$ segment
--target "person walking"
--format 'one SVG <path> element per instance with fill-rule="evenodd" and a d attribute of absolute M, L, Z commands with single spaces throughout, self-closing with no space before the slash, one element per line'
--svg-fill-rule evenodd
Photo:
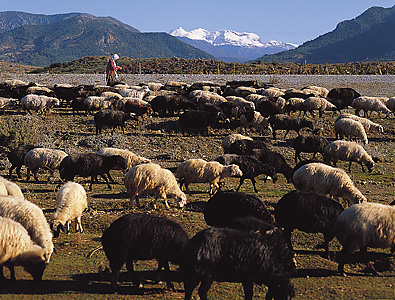
<path fill-rule="evenodd" d="M 116 60 L 120 59 L 119 58 L 118 54 L 113 54 L 107 64 L 106 71 L 106 84 L 109 86 L 111 86 L 116 82 L 118 77 L 117 72 L 118 70 L 122 70 L 122 67 L 117 66 L 116 64 Z"/>

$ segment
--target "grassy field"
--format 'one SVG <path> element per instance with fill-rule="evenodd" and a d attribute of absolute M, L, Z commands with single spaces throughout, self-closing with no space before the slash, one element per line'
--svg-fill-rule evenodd
<path fill-rule="evenodd" d="M 140 261 L 135 265 L 140 277 L 146 279 L 143 289 L 133 286 L 124 269 L 121 275 L 118 292 L 114 294 L 109 284 L 108 261 L 101 249 L 88 258 L 88 254 L 99 245 L 102 232 L 117 218 L 129 212 L 144 212 L 168 217 L 181 223 L 191 236 L 207 226 L 204 221 L 202 212 L 208 197 L 208 184 L 192 184 L 187 206 L 182 210 L 177 209 L 175 203 L 170 199 L 171 210 L 165 209 L 163 201 L 154 212 L 149 205 L 150 197 L 142 198 L 143 208 L 131 209 L 123 183 L 123 174 L 119 171 L 113 171 L 116 182 L 110 191 L 104 182 L 93 185 L 93 191 L 88 191 L 89 209 L 84 213 L 82 222 L 85 230 L 83 234 L 73 232 L 68 235 L 62 234 L 54 240 L 55 252 L 45 271 L 42 282 L 37 284 L 20 268 L 16 269 L 17 282 L 13 283 L 9 280 L 0 283 L 0 298 L 5 299 L 110 299 L 184 299 L 183 286 L 177 277 L 176 266 L 172 266 L 172 276 L 176 282 L 176 292 L 166 290 L 165 283 L 155 281 L 156 261 Z M 204 135 L 182 135 L 176 131 L 176 118 L 149 118 L 144 126 L 130 123 L 124 136 L 118 131 L 112 136 L 107 129 L 105 134 L 96 136 L 92 116 L 73 116 L 68 109 L 61 108 L 46 116 L 30 116 L 22 112 L 16 111 L 0 116 L 0 133 L 23 132 L 15 135 L 15 143 L 35 143 L 46 147 L 59 148 L 69 153 L 78 152 L 94 152 L 105 146 L 127 148 L 166 167 L 174 167 L 187 158 L 203 158 L 209 161 L 222 154 L 220 143 L 225 136 L 238 130 L 209 128 Z M 296 293 L 295 299 L 395 299 L 395 272 L 391 267 L 395 262 L 388 249 L 369 249 L 369 255 L 382 276 L 373 276 L 365 270 L 365 265 L 357 261 L 345 266 L 348 277 L 338 276 L 336 262 L 325 258 L 323 250 L 316 250 L 314 246 L 322 242 L 322 236 L 295 231 L 292 240 L 296 253 L 298 276 L 292 279 Z M 353 165 L 350 176 L 369 201 L 384 203 L 389 203 L 395 199 L 394 132 L 394 119 L 379 119 L 375 114 L 372 119 L 385 127 L 385 134 L 368 134 L 370 151 L 383 160 L 377 163 L 372 173 L 363 173 L 358 165 Z M 48 172 L 39 173 L 40 182 L 12 179 L 20 185 L 27 199 L 35 203 L 43 209 L 49 221 L 56 206 L 56 193 L 62 184 L 56 171 L 53 182 L 46 182 Z M 286 193 L 294 189 L 292 184 L 287 184 L 285 179 L 280 173 L 278 182 L 264 182 L 262 177 L 257 178 L 258 196 L 271 207 Z M 261 133 L 250 131 L 249 136 L 263 138 L 271 148 L 283 154 L 291 166 L 296 165 L 293 159 L 294 151 L 289 147 L 296 133 L 290 133 L 287 139 L 282 139 L 284 133 L 280 132 L 276 141 L 267 132 Z M 240 283 L 214 283 L 209 293 L 209 299 L 243 299 L 243 291 Z M 321 119 L 312 119 L 317 126 L 323 127 L 323 135 L 332 140 L 334 136 L 333 123 L 335 117 L 328 113 Z M 266 286 L 254 286 L 255 299 L 263 298 L 267 290 Z M 237 188 L 238 179 L 225 179 L 225 189 Z M 251 182 L 246 181 L 240 191 L 254 193 Z M 340 250 L 340 244 L 334 239 L 329 246 L 332 252 Z M 3 156 L 1 175 L 8 175 L 6 160 Z M 76 179 L 88 190 L 88 181 L 82 178 Z M 347 168 L 347 163 L 339 163 L 339 167 Z M 194 297 L 199 299 L 195 290 Z M 4 155 L 6 148 L 1 149 Z"/>

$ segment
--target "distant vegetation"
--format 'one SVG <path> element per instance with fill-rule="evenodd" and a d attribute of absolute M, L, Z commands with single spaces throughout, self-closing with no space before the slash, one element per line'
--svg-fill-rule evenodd
<path fill-rule="evenodd" d="M 141 59 L 137 58 L 121 57 L 117 64 L 123 67 L 122 73 L 137 74 L 179 74 L 225 74 L 248 75 L 259 74 L 282 75 L 395 75 L 395 62 L 360 62 L 337 64 L 280 63 L 276 61 L 268 63 L 264 63 L 260 61 L 252 63 L 226 63 L 218 60 L 198 59 L 164 58 L 157 58 Z M 106 56 L 91 56 L 65 63 L 55 63 L 43 68 L 34 69 L 31 73 L 104 73 L 108 57 Z"/>

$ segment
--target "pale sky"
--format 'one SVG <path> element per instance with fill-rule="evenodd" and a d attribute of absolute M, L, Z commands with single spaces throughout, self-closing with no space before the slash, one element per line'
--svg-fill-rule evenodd
<path fill-rule="evenodd" d="M 88 13 L 99 17 L 104 16 L 111 16 L 143 32 L 168 32 L 181 26 L 188 31 L 199 28 L 203 28 L 210 31 L 225 29 L 241 32 L 250 32 L 258 34 L 263 42 L 271 40 L 300 44 L 333 30 L 339 22 L 355 18 L 373 5 L 387 8 L 395 5 L 395 1 L 383 0 L 379 1 L 357 0 L 333 0 L 329 1 L 305 0 L 225 0 L 140 0 L 136 1 L 132 0 L 105 1 L 99 0 L 69 0 L 65 1 L 49 0 L 1 0 L 0 11 L 20 11 L 48 15 L 73 12 Z"/>

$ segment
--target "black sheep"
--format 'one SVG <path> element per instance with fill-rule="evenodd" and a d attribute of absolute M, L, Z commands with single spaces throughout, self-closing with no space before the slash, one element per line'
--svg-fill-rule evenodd
<path fill-rule="evenodd" d="M 289 131 L 292 130 L 296 131 L 299 136 L 299 133 L 300 129 L 305 128 L 310 128 L 311 130 L 315 129 L 312 121 L 306 119 L 302 119 L 284 114 L 278 114 L 269 118 L 269 122 L 272 127 L 273 134 L 273 138 L 276 139 L 276 130 L 286 130 L 286 132 L 284 136 L 284 140 L 285 139 Z"/>
<path fill-rule="evenodd" d="M 284 235 L 291 249 L 292 249 L 291 240 L 291 234 L 294 229 L 298 229 L 305 232 L 312 233 L 323 233 L 324 237 L 324 243 L 317 246 L 317 248 L 324 248 L 327 256 L 329 253 L 328 244 L 335 237 L 334 224 L 337 218 L 344 209 L 340 203 L 329 198 L 329 197 L 312 192 L 303 192 L 294 190 L 283 196 L 278 202 L 275 207 L 275 218 L 277 223 L 284 228 Z"/>
<path fill-rule="evenodd" d="M 145 120 L 145 115 L 149 115 L 153 113 L 152 107 L 148 105 L 144 105 L 132 102 L 133 101 L 127 101 L 124 106 L 124 112 L 129 114 L 134 117 L 130 117 L 138 121 L 138 117 L 142 116 L 142 124 L 144 124 Z"/>
<path fill-rule="evenodd" d="M 273 102 L 268 100 L 269 101 L 262 101 L 257 104 L 256 111 L 260 112 L 263 117 L 267 117 L 272 116 L 278 114 L 283 114 L 284 112 L 282 108 L 280 106 Z"/>
<path fill-rule="evenodd" d="M 21 179 L 21 168 L 24 164 L 24 158 L 27 152 L 37 147 L 33 145 L 21 145 L 11 150 L 7 155 L 7 157 L 11 164 L 11 166 L 9 170 L 9 174 L 10 178 L 12 175 L 12 171 L 16 168 L 16 172 L 19 179 Z"/>
<path fill-rule="evenodd" d="M 59 169 L 61 178 L 72 182 L 76 175 L 83 177 L 91 177 L 91 180 L 89 189 L 92 190 L 93 182 L 97 180 L 97 176 L 99 175 L 105 180 L 110 190 L 111 187 L 106 176 L 106 174 L 113 183 L 114 181 L 109 172 L 112 169 L 126 169 L 125 161 L 123 157 L 118 155 L 106 156 L 101 155 L 96 153 L 82 153 L 78 154 L 71 154 L 64 158 L 60 165 Z"/>
<path fill-rule="evenodd" d="M 253 283 L 268 285 L 267 299 L 291 299 L 294 295 L 294 289 L 290 279 L 297 271 L 293 259 L 293 253 L 286 245 L 281 235 L 276 233 L 279 229 L 263 233 L 259 231 L 224 228 L 209 228 L 199 232 L 186 243 L 180 254 L 180 268 L 183 276 L 185 291 L 185 299 L 189 300 L 195 287 L 201 282 L 198 292 L 201 300 L 205 300 L 213 281 L 223 281 L 242 282 L 246 299 L 253 299 Z"/>
<path fill-rule="evenodd" d="M 104 109 L 94 114 L 94 120 L 96 127 L 96 134 L 101 134 L 103 125 L 104 126 L 108 127 L 112 127 L 114 133 L 114 129 L 119 126 L 122 128 L 122 132 L 124 133 L 125 122 L 128 120 L 135 118 L 132 114 L 120 111 L 107 109 Z"/>
<path fill-rule="evenodd" d="M 196 110 L 198 106 L 186 97 L 178 94 L 173 95 L 166 95 L 158 96 L 151 100 L 150 103 L 153 110 L 156 113 L 161 117 L 168 115 L 174 115 L 175 112 L 179 112 L 181 110 Z"/>
<path fill-rule="evenodd" d="M 268 150 L 267 146 L 266 146 L 265 142 L 258 140 L 250 140 L 244 139 L 242 140 L 238 140 L 233 143 L 229 146 L 229 153 L 231 154 L 244 155 L 250 155 L 253 153 L 253 149 L 263 149 Z"/>
<path fill-rule="evenodd" d="M 293 169 L 289 166 L 284 157 L 279 152 L 263 149 L 253 149 L 251 155 L 263 163 L 268 165 L 274 167 L 276 171 L 276 173 L 280 173 L 284 175 L 288 183 L 292 182 Z"/>
<path fill-rule="evenodd" d="M 235 218 L 251 216 L 270 224 L 274 224 L 274 218 L 260 198 L 254 195 L 233 191 L 220 191 L 213 195 L 206 204 L 204 211 L 204 219 L 208 226 L 225 226 L 230 220 Z"/>
<path fill-rule="evenodd" d="M 252 156 L 244 155 L 229 154 L 225 154 L 216 158 L 215 160 L 224 165 L 235 164 L 239 166 L 243 174 L 240 179 L 240 183 L 236 190 L 238 192 L 245 179 L 250 179 L 253 185 L 255 193 L 259 193 L 258 192 L 256 185 L 255 177 L 260 176 L 258 175 L 264 174 L 271 177 L 274 184 L 277 179 L 277 175 L 274 167 L 267 165 L 269 164 L 264 164 Z"/>
<path fill-rule="evenodd" d="M 176 222 L 163 217 L 146 214 L 128 214 L 121 217 L 115 221 L 104 231 L 101 239 L 104 251 L 110 263 L 110 267 L 112 272 L 111 282 L 114 289 L 117 284 L 119 272 L 125 263 L 133 281 L 137 286 L 139 283 L 134 272 L 133 261 L 138 260 L 148 260 L 155 259 L 159 262 L 158 271 L 162 268 L 169 272 L 169 261 L 178 265 L 178 255 L 180 251 L 189 238 L 185 230 Z M 172 288 L 172 283 L 167 281 L 168 288 Z"/>
<path fill-rule="evenodd" d="M 208 112 L 195 110 L 191 110 L 179 115 L 178 121 L 181 132 L 184 133 L 186 129 L 195 128 L 205 128 L 211 125 L 211 126 L 218 125 L 222 121 L 226 121 L 226 116 L 222 113 L 212 112 Z"/>
<path fill-rule="evenodd" d="M 328 140 L 323 137 L 316 135 L 298 135 L 300 136 L 296 137 L 292 143 L 292 148 L 296 149 L 295 150 L 295 155 L 294 159 L 296 163 L 299 160 L 301 160 L 300 153 L 303 152 L 309 153 L 313 153 L 313 157 L 314 159 L 317 153 L 321 153 L 321 155 L 324 155 L 324 151 L 325 146 L 329 144 Z"/>
<path fill-rule="evenodd" d="M 334 88 L 329 91 L 329 92 L 327 96 L 328 101 L 329 101 L 336 106 L 338 111 L 340 111 L 343 109 L 349 107 L 347 106 L 352 106 L 352 101 L 356 98 L 360 97 L 361 96 L 358 92 L 351 88 Z"/>

